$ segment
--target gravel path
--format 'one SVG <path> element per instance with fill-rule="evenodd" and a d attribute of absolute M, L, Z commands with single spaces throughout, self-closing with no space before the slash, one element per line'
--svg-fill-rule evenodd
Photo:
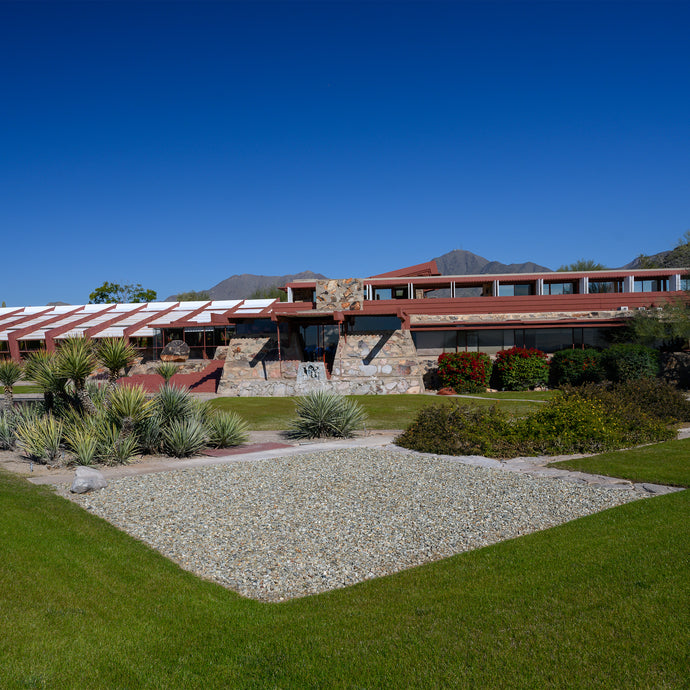
<path fill-rule="evenodd" d="M 333 589 L 543 529 L 639 498 L 636 492 L 580 485 L 576 483 L 465 465 L 449 459 L 371 448 L 337 450 L 261 461 L 238 461 L 227 464 L 116 479 L 101 491 L 72 497 L 79 504 L 160 551 L 186 569 L 228 587 L 245 596 L 265 601 L 279 601 Z"/>

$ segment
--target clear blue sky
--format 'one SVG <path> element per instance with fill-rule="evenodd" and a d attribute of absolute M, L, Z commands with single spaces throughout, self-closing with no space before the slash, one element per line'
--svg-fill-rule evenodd
<path fill-rule="evenodd" d="M 690 226 L 690 2 L 344 2 L 7 2 L 0 1 L 0 226 L 3 240 L 0 296 L 8 305 L 41 304 L 56 300 L 82 304 L 101 282 L 139 283 L 165 297 L 177 291 L 206 288 L 235 273 L 283 274 L 310 269 L 335 277 L 364 276 L 413 264 L 461 247 L 499 262 L 533 261 L 552 268 L 585 257 L 618 267 L 638 255 L 671 248 Z"/>

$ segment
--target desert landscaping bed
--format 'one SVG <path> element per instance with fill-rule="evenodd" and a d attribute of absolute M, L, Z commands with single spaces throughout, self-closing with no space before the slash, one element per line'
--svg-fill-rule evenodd
<path fill-rule="evenodd" d="M 115 479 L 101 492 L 72 497 L 78 504 L 160 551 L 186 569 L 256 600 L 277 601 L 327 591 L 540 530 L 635 500 L 641 495 L 629 490 L 588 486 L 553 478 L 543 478 L 466 465 L 449 459 L 372 448 L 338 450 L 260 461 L 248 461 Z"/>

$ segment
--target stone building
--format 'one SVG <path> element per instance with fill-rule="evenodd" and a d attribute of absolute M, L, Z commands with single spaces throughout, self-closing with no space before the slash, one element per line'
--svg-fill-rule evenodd
<path fill-rule="evenodd" d="M 189 346 L 190 358 L 184 369 L 202 374 L 206 367 L 222 368 L 216 392 L 224 395 L 255 396 L 294 395 L 318 388 L 358 394 L 421 393 L 430 382 L 439 353 L 477 350 L 491 354 L 515 346 L 536 347 L 548 353 L 567 348 L 607 345 L 614 330 L 620 328 L 636 309 L 653 309 L 670 300 L 685 299 L 686 269 L 611 270 L 592 272 L 447 276 L 440 275 L 434 262 L 429 262 L 364 279 L 295 281 L 284 287 L 288 301 L 256 300 L 0 308 L 0 355 L 19 360 L 29 352 L 44 348 L 52 351 L 65 337 L 124 337 L 142 354 L 134 373 L 149 372 L 166 344 L 179 339 Z"/>

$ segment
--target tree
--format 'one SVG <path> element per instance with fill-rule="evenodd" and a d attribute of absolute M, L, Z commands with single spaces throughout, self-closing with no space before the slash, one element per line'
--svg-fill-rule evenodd
<path fill-rule="evenodd" d="M 563 265 L 556 270 L 561 271 L 576 272 L 583 271 L 596 271 L 605 270 L 608 268 L 602 264 L 590 259 L 580 259 L 568 265 Z"/>
<path fill-rule="evenodd" d="M 287 301 L 287 294 L 276 285 L 268 287 L 256 289 L 247 299 L 275 299 L 281 302 Z"/>
<path fill-rule="evenodd" d="M 178 301 L 208 301 L 211 299 L 210 294 L 208 290 L 202 291 L 191 291 L 179 293 L 174 298 Z"/>
<path fill-rule="evenodd" d="M 64 403 L 70 397 L 65 389 L 69 379 L 59 373 L 58 368 L 57 353 L 40 350 L 29 354 L 24 364 L 24 378 L 32 381 L 42 388 L 45 410 L 49 412 L 53 411 L 55 405 L 56 397 Z"/>
<path fill-rule="evenodd" d="M 4 401 L 3 408 L 8 411 L 12 409 L 13 405 L 13 385 L 23 378 L 23 371 L 21 365 L 10 359 L 0 360 L 0 383 L 4 388 Z"/>
<path fill-rule="evenodd" d="M 628 322 L 629 340 L 651 346 L 659 346 L 668 350 L 680 350 L 686 348 L 690 339 L 690 305 L 681 299 L 673 302 L 669 302 L 656 309 L 650 310 L 638 310 Z"/>
<path fill-rule="evenodd" d="M 156 300 L 158 294 L 153 290 L 146 290 L 139 284 L 134 284 L 122 285 L 105 281 L 103 285 L 95 289 L 89 296 L 89 303 L 93 304 L 112 303 L 132 303 L 151 302 Z"/>

